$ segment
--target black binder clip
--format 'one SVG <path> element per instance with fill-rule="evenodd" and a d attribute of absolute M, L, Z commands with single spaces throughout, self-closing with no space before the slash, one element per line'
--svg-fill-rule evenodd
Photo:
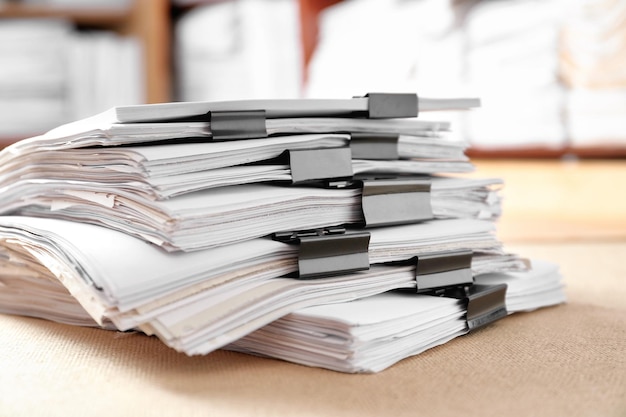
<path fill-rule="evenodd" d="M 353 158 L 358 159 L 381 160 L 397 160 L 400 158 L 398 149 L 399 135 L 382 133 L 377 134 L 373 133 L 351 133 L 350 146 Z"/>
<path fill-rule="evenodd" d="M 434 218 L 431 203 L 431 183 L 425 180 L 412 178 L 395 178 L 389 179 L 360 180 L 362 184 L 362 210 L 365 223 L 365 227 L 372 227 L 414 223 Z"/>
<path fill-rule="evenodd" d="M 291 172 L 292 182 L 294 184 L 323 180 L 347 180 L 353 178 L 352 159 L 351 150 L 347 147 L 340 148 L 319 149 L 301 150 L 287 150 L 286 155 L 288 158 Z"/>
<path fill-rule="evenodd" d="M 364 96 L 369 98 L 368 103 L 367 117 L 372 119 L 391 118 L 404 118 L 417 117 L 418 113 L 418 95 L 410 93 L 369 93 Z"/>
<path fill-rule="evenodd" d="M 302 231 L 273 233 L 272 238 L 281 242 L 299 244 L 298 264 L 299 268 L 298 277 L 302 279 L 310 279 L 333 275 L 339 275 L 357 271 L 369 269 L 369 248 L 370 234 L 366 232 L 353 232 L 347 233 L 344 227 L 329 227 L 321 229 Z"/>
<path fill-rule="evenodd" d="M 454 250 L 420 255 L 412 259 L 416 260 L 416 287 L 418 293 L 425 292 L 432 292 L 435 294 L 442 294 L 446 288 L 463 286 L 467 286 L 473 284 L 473 275 L 471 269 L 471 265 L 473 252 L 470 250 Z"/>
<path fill-rule="evenodd" d="M 507 284 L 487 285 L 474 284 L 474 285 L 449 290 L 443 296 L 461 299 L 466 305 L 466 318 L 468 329 L 471 331 L 487 325 L 507 315 L 506 304 L 505 300 Z"/>
<path fill-rule="evenodd" d="M 210 131 L 214 140 L 234 140 L 241 139 L 262 138 L 268 136 L 266 128 L 266 118 L 264 110 L 252 110 L 248 111 L 227 111 L 209 112 Z"/>

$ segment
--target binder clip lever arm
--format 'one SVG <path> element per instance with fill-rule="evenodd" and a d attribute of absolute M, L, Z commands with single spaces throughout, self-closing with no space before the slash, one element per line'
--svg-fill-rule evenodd
<path fill-rule="evenodd" d="M 298 264 L 299 269 L 298 274 L 299 279 L 310 279 L 344 274 L 369 269 L 369 248 L 370 234 L 366 232 L 353 232 L 347 233 L 343 227 L 328 227 L 328 228 L 300 231 L 294 231 L 274 233 L 271 238 L 282 242 L 299 245 Z"/>

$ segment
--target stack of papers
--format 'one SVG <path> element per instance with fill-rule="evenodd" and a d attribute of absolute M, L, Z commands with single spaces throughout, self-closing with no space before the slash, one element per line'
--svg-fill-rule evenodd
<path fill-rule="evenodd" d="M 464 304 L 452 298 L 418 295 L 399 292 L 391 292 L 351 302 L 306 308 L 282 318 L 227 347 L 232 350 L 279 358 L 311 366 L 323 367 L 343 372 L 378 372 L 407 357 L 418 354 L 468 332 L 465 316 L 467 312 Z M 527 311 L 564 302 L 560 272 L 555 264 L 544 261 L 534 261 L 529 272 L 484 274 L 476 277 L 476 282 L 483 284 L 507 284 L 505 302 L 508 313 Z"/>
<path fill-rule="evenodd" d="M 234 343 L 283 317 L 316 306 L 345 303 L 396 290 L 411 291 L 416 298 L 452 300 L 457 317 L 465 315 L 462 333 L 505 316 L 504 287 L 492 282 L 479 292 L 478 276 L 528 270 L 528 261 L 507 252 L 495 236 L 495 221 L 500 214 L 499 180 L 446 177 L 446 173 L 467 171 L 472 167 L 463 153 L 465 145 L 445 138 L 446 122 L 422 122 L 415 118 L 422 111 L 476 107 L 477 99 L 428 100 L 405 94 L 375 94 L 347 100 L 281 100 L 202 103 L 175 103 L 119 108 L 54 130 L 42 136 L 21 141 L 0 153 L 0 312 L 40 317 L 71 324 L 140 331 L 157 336 L 167 345 L 186 354 L 204 354 Z M 547 305 L 553 302 L 542 285 L 520 292 Z M 442 338 L 449 339 L 459 332 L 447 327 Z"/>
<path fill-rule="evenodd" d="M 466 125 L 467 139 L 477 148 L 490 150 L 500 150 L 538 147 L 544 149 L 561 149 L 567 145 L 567 133 L 563 121 L 563 114 L 567 93 L 559 77 L 561 64 L 560 57 L 563 15 L 567 13 L 558 1 L 517 0 L 508 2 L 479 2 L 468 12 L 464 22 L 465 59 L 467 87 L 471 91 L 480 91 L 484 102 L 483 110 L 469 116 Z"/>
<path fill-rule="evenodd" d="M 168 345 L 191 354 L 207 353 L 299 308 L 324 303 L 346 301 L 398 288 L 416 288 L 416 256 L 433 252 L 466 249 L 477 251 L 470 264 L 473 274 L 522 269 L 525 265 L 518 257 L 505 253 L 494 235 L 494 224 L 486 221 L 453 219 L 418 224 L 372 229 L 368 249 L 370 269 L 321 279 L 298 280 L 284 276 L 298 271 L 298 246 L 263 238 L 201 251 L 168 253 L 139 239 L 103 227 L 55 219 L 3 216 L 0 220 L 0 232 L 3 267 L 1 272 L 0 311 L 32 316 L 33 302 L 48 317 L 70 323 L 84 319 L 84 314 L 74 317 L 47 299 L 49 287 L 63 285 L 91 316 L 91 321 L 123 330 L 137 329 L 160 336 Z M 29 279 L 22 278 L 20 271 L 34 264 L 41 265 Z M 408 261 L 392 266 L 385 264 L 393 261 Z"/>
<path fill-rule="evenodd" d="M 162 201 L 154 201 L 121 187 L 117 189 L 101 183 L 34 179 L 18 181 L 4 187 L 0 211 L 7 213 L 19 212 L 24 215 L 55 217 L 88 223 L 101 224 L 144 239 L 171 251 L 181 250 L 189 251 L 225 245 L 267 235 L 277 231 L 310 229 L 343 224 L 360 224 L 364 222 L 362 187 L 340 189 L 281 187 L 266 184 L 225 187 L 209 190 L 203 190 Z M 453 178 L 432 180 L 431 199 L 432 211 L 435 218 L 461 217 L 483 219 L 496 219 L 500 213 L 499 199 L 492 188 L 500 183 L 493 180 L 466 180 Z"/>
<path fill-rule="evenodd" d="M 362 202 L 363 188 L 358 186 L 329 189 L 308 187 L 302 188 L 257 184 L 270 182 L 291 183 L 325 178 L 335 167 L 321 164 L 326 159 L 339 158 L 340 178 L 357 176 L 420 175 L 470 171 L 472 166 L 464 155 L 465 144 L 444 139 L 447 122 L 424 122 L 417 119 L 372 119 L 308 117 L 294 118 L 298 113 L 305 116 L 331 114 L 342 116 L 367 111 L 367 98 L 346 100 L 291 100 L 208 103 L 177 103 L 119 108 L 54 130 L 42 136 L 22 141 L 0 154 L 0 212 L 54 217 L 103 225 L 141 238 L 170 250 L 191 251 L 238 242 L 284 230 L 297 230 L 364 222 Z M 431 181 L 434 218 L 465 217 L 495 220 L 499 215 L 499 200 L 495 192 L 501 183 L 496 179 L 477 180 L 436 178 Z M 216 121 L 158 122 L 163 119 L 194 119 L 208 112 L 231 111 L 238 106 L 246 111 L 261 105 L 265 110 L 260 134 L 268 137 L 251 140 L 214 141 Z M 314 175 L 301 180 L 294 152 L 312 149 L 334 153 L 305 155 L 313 163 Z M 359 144 L 375 142 L 373 138 L 352 138 L 359 133 L 385 139 L 379 147 L 364 150 Z M 420 110 L 445 108 L 446 101 L 421 99 Z M 474 106 L 475 99 L 449 100 L 453 107 Z M 396 159 L 380 159 L 380 149 L 393 149 Z M 372 159 L 355 158 L 364 154 Z"/>
<path fill-rule="evenodd" d="M 177 96 L 186 101 L 205 100 L 296 97 L 300 94 L 303 84 L 304 64 L 301 35 L 299 2 L 292 0 L 242 0 L 235 2 L 198 2 L 186 0 L 178 0 L 173 3 L 178 7 L 184 8 L 185 12 L 176 19 L 173 48 L 177 78 Z"/>

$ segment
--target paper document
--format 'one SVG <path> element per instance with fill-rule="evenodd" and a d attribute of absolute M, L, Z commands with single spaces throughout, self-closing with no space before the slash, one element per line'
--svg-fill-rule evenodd
<path fill-rule="evenodd" d="M 51 149 L 33 142 L 30 148 L 13 149 L 0 155 L 7 160 L 1 166 L 0 179 L 4 185 L 18 179 L 69 180 L 103 182 L 122 187 L 128 187 L 135 182 L 154 189 L 158 200 L 184 193 L 222 186 L 271 181 L 291 182 L 293 178 L 289 159 L 285 153 L 289 151 L 345 148 L 350 146 L 350 136 L 343 134 L 305 134 L 258 139 L 217 142 L 183 143 L 144 146 L 69 148 Z M 473 167 L 464 154 L 464 144 L 439 138 L 422 138 L 414 136 L 399 136 L 397 146 L 398 160 L 371 160 L 352 157 L 351 166 L 346 167 L 354 175 L 380 174 L 391 175 L 418 174 L 435 174 L 449 172 L 469 172 Z M 323 179 L 326 173 L 322 171 L 318 176 Z"/>
<path fill-rule="evenodd" d="M 189 251 L 235 243 L 281 231 L 309 229 L 345 224 L 357 226 L 364 222 L 362 188 L 329 189 L 313 187 L 283 187 L 267 184 L 244 185 L 203 190 L 156 202 L 149 185 L 131 181 L 123 184 L 108 184 L 95 181 L 16 179 L 1 189 L 0 213 L 52 217 L 107 226 L 141 238 L 171 251 L 180 250 Z M 501 206 L 498 190 L 500 186 L 500 180 L 479 180 L 456 178 L 432 178 L 429 198 L 434 218 L 462 217 L 493 220 L 499 217 Z"/>
<path fill-rule="evenodd" d="M 367 113 L 370 105 L 370 98 L 366 97 L 348 99 L 299 99 L 249 100 L 214 102 L 194 102 L 168 103 L 120 107 L 116 108 L 114 114 L 118 122 L 145 122 L 158 120 L 190 117 L 218 111 L 265 110 L 268 118 L 309 117 L 343 117 Z M 416 106 L 413 110 L 416 114 L 420 111 L 463 110 L 480 106 L 480 100 L 476 98 L 457 98 L 445 99 L 420 97 Z"/>
<path fill-rule="evenodd" d="M 228 349 L 278 358 L 311 366 L 322 367 L 343 372 L 378 372 L 407 357 L 413 356 L 468 332 L 464 317 L 466 312 L 462 303 L 452 298 L 391 292 L 349 302 L 305 308 L 290 314 L 229 345 Z M 536 260 L 532 262 L 532 267 L 528 272 L 479 274 L 475 279 L 478 283 L 503 283 L 507 285 L 506 306 L 509 313 L 532 310 L 565 302 L 562 279 L 557 266 L 549 262 Z"/>
<path fill-rule="evenodd" d="M 449 122 L 422 120 L 420 112 L 478 107 L 477 99 L 425 99 L 413 94 L 374 94 L 345 100 L 252 100 L 221 102 L 170 103 L 116 108 L 19 142 L 0 151 L 0 312 L 44 318 L 64 323 L 154 335 L 171 348 L 189 355 L 203 355 L 224 347 L 347 372 L 376 372 L 402 359 L 505 317 L 511 311 L 534 309 L 563 301 L 558 272 L 529 268 L 529 261 L 504 249 L 495 232 L 502 208 L 500 178 L 466 178 L 456 174 L 472 171 L 463 140 L 451 139 Z"/>
<path fill-rule="evenodd" d="M 112 326 L 122 330 L 137 329 L 156 334 L 167 344 L 189 354 L 207 353 L 239 338 L 297 309 L 318 304 L 340 302 L 373 295 L 396 288 L 416 288 L 416 256 L 460 249 L 472 251 L 471 274 L 525 269 L 523 260 L 505 252 L 493 233 L 493 223 L 479 220 L 444 220 L 412 225 L 372 229 L 368 252 L 372 267 L 368 270 L 318 279 L 304 280 L 285 277 L 298 269 L 298 246 L 263 238 L 225 247 L 187 253 L 168 253 L 131 236 L 102 227 L 53 219 L 0 216 L 0 253 L 3 264 L 0 311 L 39 316 L 77 324 L 84 316 L 72 317 L 72 308 L 57 308 L 56 302 L 65 305 L 67 297 L 47 299 L 47 288 L 53 281 L 64 287 L 101 326 Z M 31 266 L 38 274 L 26 274 L 24 280 L 17 279 L 12 271 L 22 270 L 25 264 Z M 32 303 L 22 303 L 26 294 L 30 295 Z M 392 261 L 406 261 L 397 265 L 382 265 Z M 30 309 L 33 303 L 40 308 Z"/>

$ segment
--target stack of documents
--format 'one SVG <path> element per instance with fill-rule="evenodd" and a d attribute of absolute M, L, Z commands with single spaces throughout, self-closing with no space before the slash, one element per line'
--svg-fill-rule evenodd
<path fill-rule="evenodd" d="M 0 153 L 0 312 L 48 318 L 69 324 L 92 325 L 121 330 L 136 330 L 159 337 L 167 345 L 186 354 L 205 354 L 233 343 L 283 317 L 312 307 L 353 301 L 396 290 L 412 291 L 415 300 L 452 300 L 454 315 L 466 317 L 461 330 L 443 329 L 443 341 L 506 315 L 502 285 L 476 286 L 479 276 L 528 270 L 528 261 L 507 252 L 495 236 L 495 221 L 500 214 L 499 179 L 468 179 L 455 175 L 473 169 L 464 154 L 465 144 L 446 138 L 447 122 L 420 122 L 417 110 L 465 110 L 479 105 L 476 99 L 424 99 L 412 94 L 371 94 L 346 100 L 285 100 L 177 103 L 116 108 L 13 145 Z M 542 283 L 534 296 L 530 288 L 519 293 L 544 306 L 558 298 Z M 245 350 L 273 355 L 250 347 L 246 341 Z"/>
<path fill-rule="evenodd" d="M 303 83 L 303 49 L 300 22 L 300 6 L 298 0 L 261 0 L 215 1 L 198 3 L 194 1 L 182 0 L 174 3 L 186 11 L 175 20 L 173 48 L 177 78 L 177 96 L 185 101 L 264 98 L 269 97 L 277 98 L 296 97 L 300 95 Z"/>
<path fill-rule="evenodd" d="M 376 178 L 402 175 L 410 187 L 428 187 L 433 218 L 458 217 L 492 219 L 499 216 L 499 202 L 495 190 L 501 185 L 498 179 L 472 180 L 455 178 L 407 179 L 406 175 L 468 172 L 473 168 L 463 153 L 466 145 L 442 137 L 449 128 L 447 122 L 424 122 L 417 119 L 361 119 L 344 117 L 367 111 L 366 98 L 346 100 L 281 100 L 272 102 L 248 101 L 241 103 L 184 103 L 118 108 L 92 118 L 58 128 L 42 136 L 23 141 L 0 154 L 0 185 L 3 197 L 0 203 L 0 212 L 39 216 L 49 216 L 104 225 L 134 235 L 172 251 L 187 251 L 219 246 L 258 237 L 285 230 L 298 230 L 365 222 L 364 197 L 370 184 L 377 188 Z M 266 182 L 293 184 L 351 179 L 349 186 L 327 187 L 277 187 Z M 235 108 L 252 128 L 232 135 L 227 124 L 243 123 L 228 119 Z M 422 107 L 445 108 L 445 102 L 420 100 Z M 452 106 L 468 107 L 477 103 L 471 100 L 452 100 Z M 197 116 L 212 113 L 211 122 L 197 121 Z M 219 120 L 217 114 L 224 114 L 224 120 Z M 259 106 L 265 111 L 251 110 Z"/>
<path fill-rule="evenodd" d="M 471 91 L 480 91 L 484 102 L 484 108 L 468 117 L 466 128 L 467 138 L 477 149 L 500 150 L 538 147 L 545 149 L 562 149 L 566 144 L 567 134 L 563 121 L 563 114 L 567 93 L 559 77 L 562 28 L 562 18 L 567 12 L 559 1 L 516 0 L 505 2 L 477 2 L 466 15 L 464 26 L 465 54 L 467 88 Z"/>
<path fill-rule="evenodd" d="M 405 358 L 442 344 L 469 331 L 466 321 L 467 307 L 453 298 L 411 294 L 403 292 L 381 294 L 351 302 L 305 308 L 284 317 L 228 346 L 232 350 L 279 358 L 311 366 L 323 367 L 343 372 L 378 372 Z M 535 261 L 531 270 L 527 272 L 485 274 L 476 277 L 476 282 L 483 285 L 506 284 L 505 308 L 508 314 L 535 309 L 564 302 L 560 273 L 556 265 L 543 261 Z"/>

